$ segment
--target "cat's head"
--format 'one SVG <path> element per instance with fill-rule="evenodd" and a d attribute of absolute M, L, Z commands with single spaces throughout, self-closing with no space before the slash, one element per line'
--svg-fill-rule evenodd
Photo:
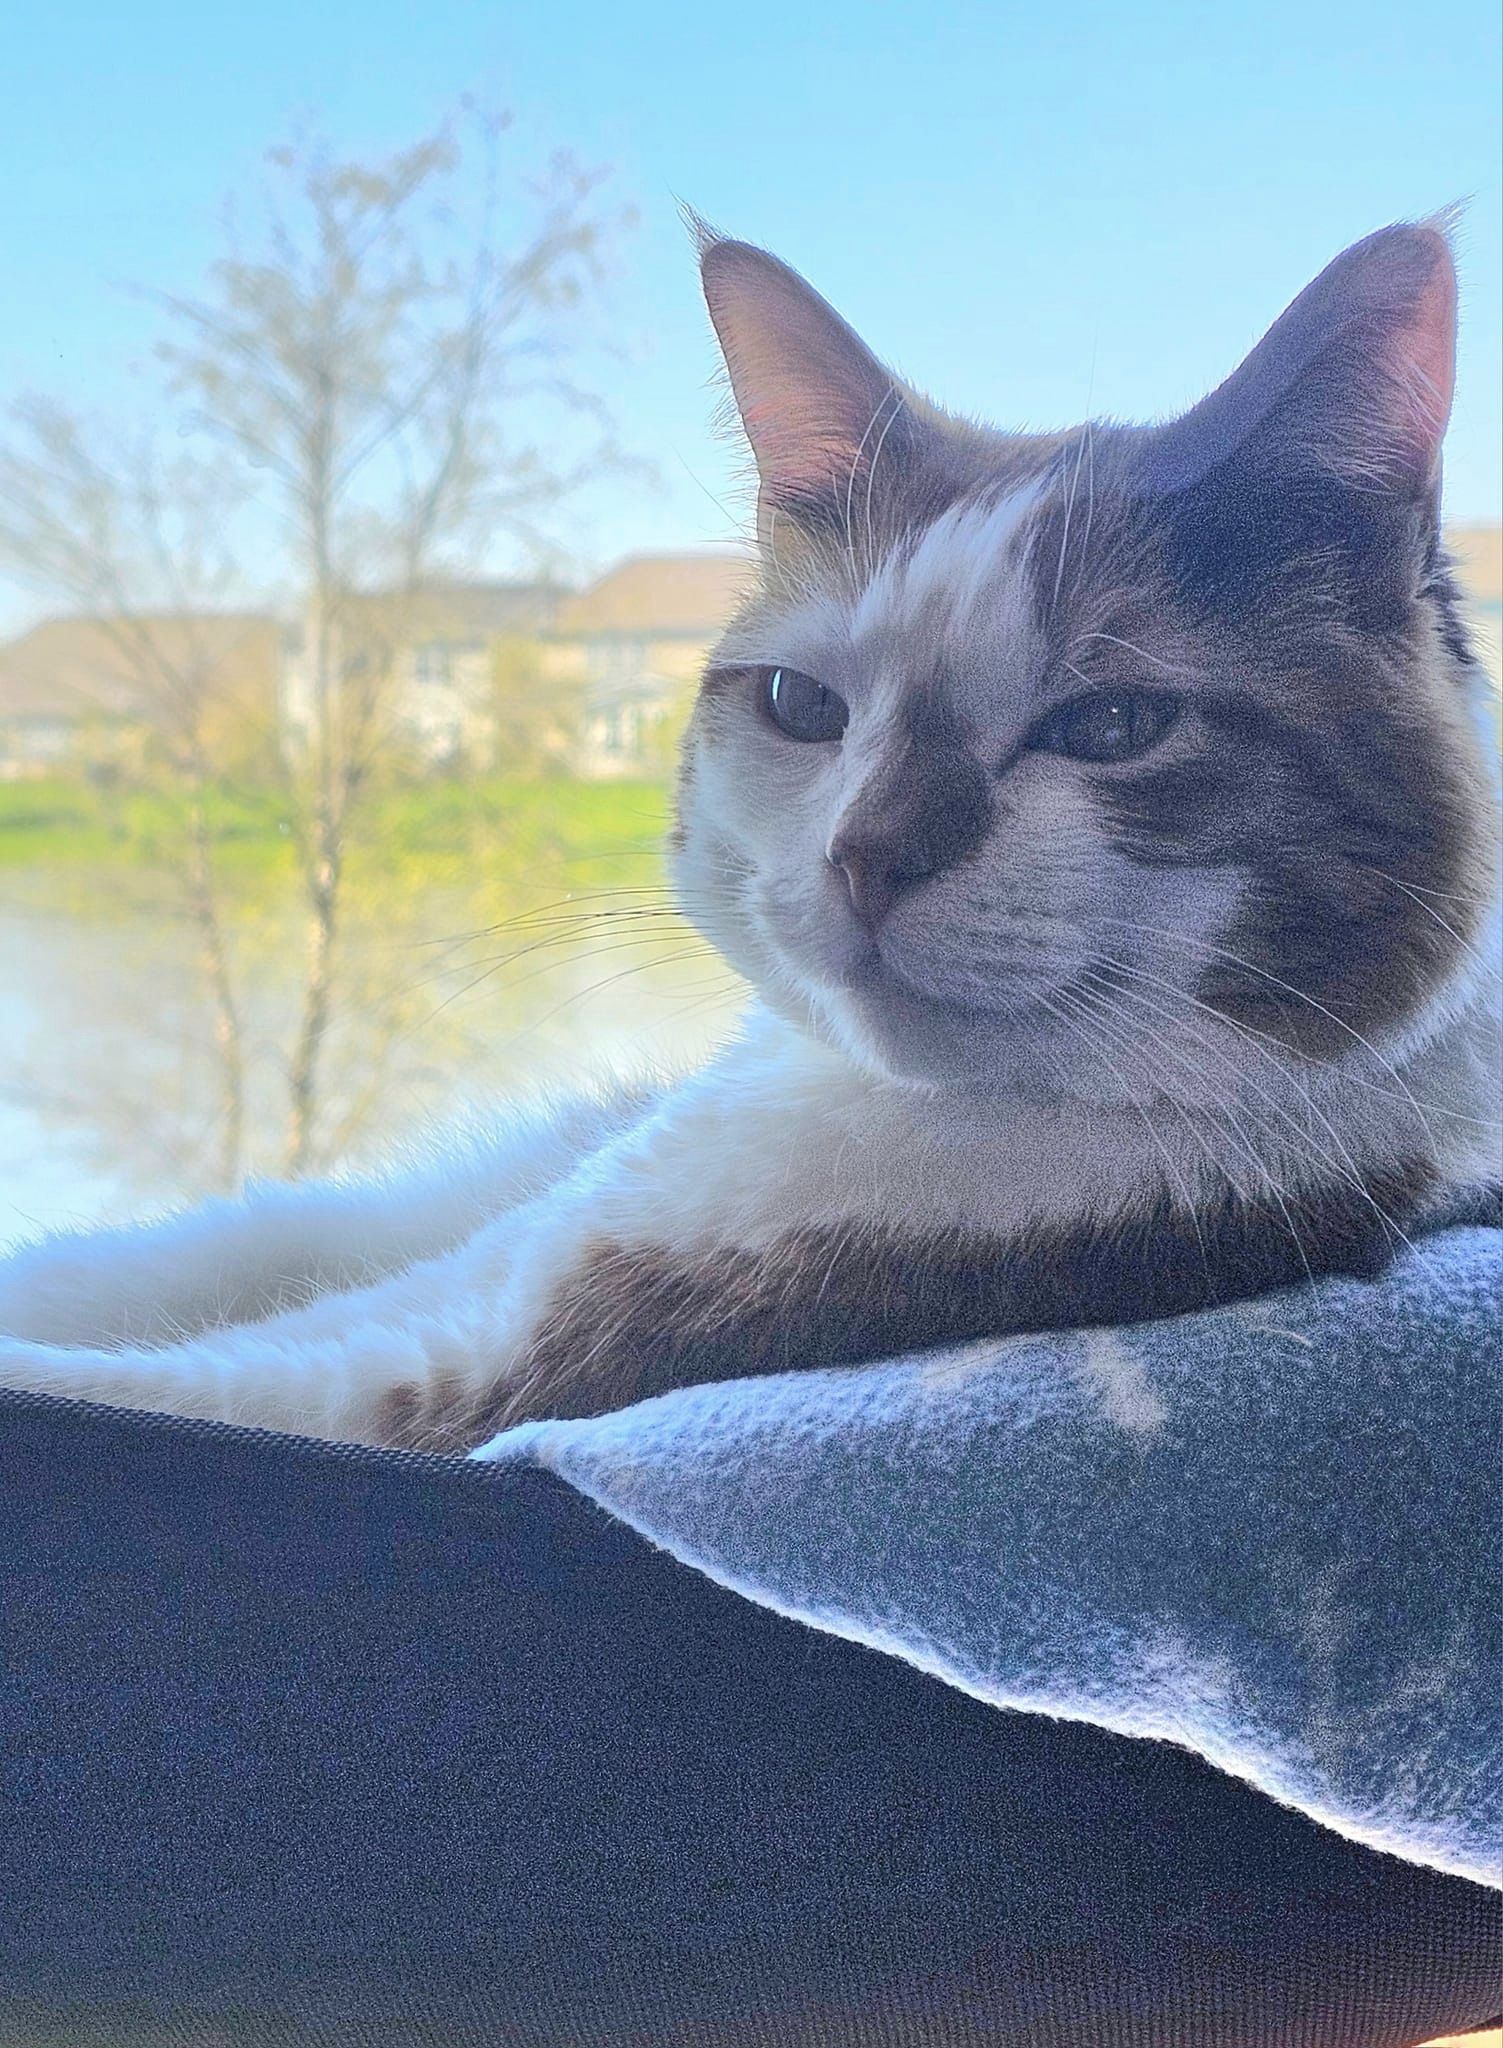
<path fill-rule="evenodd" d="M 1307 288 L 1230 379 L 1172 424 L 1009 435 L 946 416 L 884 368 L 827 304 L 783 264 L 744 243 L 706 239 L 704 288 L 759 479 L 759 584 L 709 662 L 686 745 L 674 866 L 686 911 L 775 1006 L 880 1072 L 929 1084 L 1106 1086 L 1128 1045 L 1168 1092 L 1194 1097 L 1248 1032 L 1316 1061 L 1415 1037 L 1463 970 L 1491 883 L 1496 823 L 1469 662 L 1437 534 L 1440 453 L 1453 380 L 1455 279 L 1443 231 L 1401 225 L 1357 244 Z"/>

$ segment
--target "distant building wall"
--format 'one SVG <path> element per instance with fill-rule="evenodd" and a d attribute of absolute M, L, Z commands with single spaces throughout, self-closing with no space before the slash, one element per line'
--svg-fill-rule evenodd
<path fill-rule="evenodd" d="M 1446 536 L 1465 598 L 1479 656 L 1495 682 L 1503 687 L 1503 527 L 1451 528 Z"/>
<path fill-rule="evenodd" d="M 261 614 L 181 614 L 49 619 L 0 649 L 0 775 L 8 779 L 66 771 L 88 772 L 141 767 L 156 747 L 181 737 L 185 708 L 192 706 L 199 741 L 217 767 L 237 771 L 263 759 L 276 722 L 281 628 Z"/>
<path fill-rule="evenodd" d="M 43 776 L 69 764 L 76 737 L 74 721 L 65 717 L 23 716 L 0 718 L 0 779 L 15 780 Z"/>
<path fill-rule="evenodd" d="M 743 593 L 750 573 L 746 556 L 707 552 L 695 554 L 635 556 L 620 562 L 562 607 L 548 645 L 549 674 L 579 695 L 573 762 L 576 773 L 592 779 L 661 774 L 669 767 L 705 661 Z"/>
<path fill-rule="evenodd" d="M 713 639 L 702 635 L 654 635 L 647 633 L 603 633 L 553 642 L 548 651 L 550 675 L 578 691 L 580 704 L 573 755 L 574 772 L 590 780 L 659 773 L 668 765 Z"/>
<path fill-rule="evenodd" d="M 486 771 L 501 764 L 503 733 L 497 698 L 497 650 L 505 644 L 544 633 L 562 594 L 549 584 L 442 583 L 407 592 L 346 595 L 323 638 L 334 707 L 366 703 L 381 747 L 394 762 L 439 771 Z M 284 660 L 280 694 L 283 741 L 295 751 L 307 744 L 314 728 L 318 682 L 312 630 L 307 628 L 291 636 Z"/>

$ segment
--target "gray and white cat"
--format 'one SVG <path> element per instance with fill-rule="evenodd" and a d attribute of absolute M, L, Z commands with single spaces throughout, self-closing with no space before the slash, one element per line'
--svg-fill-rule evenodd
<path fill-rule="evenodd" d="M 1455 275 L 1444 231 L 1426 224 L 1383 230 L 1332 263 L 1224 384 L 1170 425 L 1010 436 L 947 417 L 893 376 L 797 275 L 754 247 L 706 237 L 703 284 L 759 479 L 760 584 L 709 663 L 686 745 L 672 858 L 683 909 L 760 993 L 735 1040 L 700 1073 L 655 1097 L 585 1100 L 503 1123 L 492 1138 L 401 1179 L 259 1190 L 154 1227 L 41 1242 L 0 1272 L 0 1379 L 11 1385 L 364 1441 L 461 1449 L 522 1416 L 600 1410 L 682 1382 L 857 1360 L 986 1333 L 1146 1318 L 1385 1261 L 1438 1185 L 1496 1160 L 1498 809 L 1487 685 L 1471 659 L 1437 532 L 1440 455 L 1453 378 Z"/>

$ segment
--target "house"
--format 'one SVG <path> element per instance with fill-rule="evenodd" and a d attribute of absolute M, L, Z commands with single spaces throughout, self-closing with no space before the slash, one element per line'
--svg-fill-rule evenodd
<path fill-rule="evenodd" d="M 661 771 L 708 650 L 730 616 L 747 581 L 747 560 L 738 554 L 704 552 L 631 556 L 576 593 L 550 582 L 432 582 L 411 593 L 354 593 L 341 600 L 331 626 L 334 672 L 352 696 L 365 692 L 385 746 L 427 769 L 488 771 L 548 760 L 590 779 Z M 283 729 L 295 741 L 311 732 L 316 692 L 306 633 L 291 639 L 280 693 Z"/>
<path fill-rule="evenodd" d="M 747 588 L 751 571 L 745 554 L 706 550 L 697 553 L 647 554 L 627 558 L 561 605 L 545 646 L 545 671 L 556 686 L 575 690 L 581 699 L 574 752 L 576 773 L 593 778 L 657 772 L 665 765 L 707 655 Z"/>
<path fill-rule="evenodd" d="M 489 771 L 550 759 L 586 778 L 657 772 L 663 765 L 709 647 L 733 611 L 748 574 L 744 556 L 709 552 L 629 557 L 578 593 L 548 582 L 434 582 L 411 593 L 356 593 L 341 600 L 331 626 L 334 670 L 348 692 L 366 692 L 385 745 L 426 768 Z M 282 727 L 295 740 L 310 732 L 316 696 L 306 634 L 292 638 L 282 683 Z"/>
<path fill-rule="evenodd" d="M 1480 657 L 1495 682 L 1503 686 L 1503 526 L 1480 526 L 1447 530 L 1447 544 L 1452 554 Z"/>
<path fill-rule="evenodd" d="M 140 758 L 153 739 L 180 733 L 191 714 L 209 745 L 245 750 L 270 734 L 274 723 L 282 631 L 276 620 L 254 613 L 156 613 L 43 621 L 0 649 L 0 779 L 18 779 L 71 769 L 100 769 Z"/>
<path fill-rule="evenodd" d="M 548 760 L 588 778 L 660 774 L 666 766 L 705 659 L 748 586 L 752 565 L 743 553 L 708 551 L 629 556 L 577 593 L 547 581 L 430 581 L 413 593 L 360 593 L 343 597 L 331 622 L 333 669 L 342 686 L 373 706 L 376 747 L 431 769 L 505 770 Z M 200 705 L 217 764 L 248 765 L 279 723 L 284 744 L 311 732 L 316 691 L 305 636 L 260 613 L 50 619 L 0 649 L 0 779 L 138 759 L 184 701 Z M 1480 651 L 1495 680 L 1503 669 L 1503 531 L 1471 526 L 1448 533 Z"/>
<path fill-rule="evenodd" d="M 428 581 L 412 592 L 351 593 L 340 600 L 329 623 L 334 674 L 352 696 L 367 694 L 382 745 L 427 767 L 486 769 L 499 765 L 501 738 L 497 712 L 498 652 L 513 643 L 536 644 L 553 624 L 563 591 L 547 581 L 475 582 Z M 311 732 L 315 701 L 315 676 L 305 629 L 290 635 L 281 684 L 281 715 L 284 734 L 296 742 Z"/>

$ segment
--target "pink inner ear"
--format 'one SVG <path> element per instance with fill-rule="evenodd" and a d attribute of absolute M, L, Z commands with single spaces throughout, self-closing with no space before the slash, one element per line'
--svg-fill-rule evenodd
<path fill-rule="evenodd" d="M 1329 474 L 1411 490 L 1432 487 L 1450 407 L 1454 374 L 1456 279 L 1448 241 L 1438 227 L 1402 225 L 1381 230 L 1343 253 L 1299 295 L 1230 378 L 1178 420 L 1152 434 L 1147 472 L 1153 488 L 1175 491 L 1193 483 L 1245 446 L 1268 471 L 1299 474 L 1315 461 Z"/>
<path fill-rule="evenodd" d="M 789 381 L 781 387 L 773 375 L 766 398 L 741 410 L 742 421 L 764 484 L 779 491 L 802 496 L 844 487 L 855 465 L 860 444 L 860 434 L 853 435 L 851 420 L 842 412 L 822 409 L 818 396 Z"/>
<path fill-rule="evenodd" d="M 702 258 L 706 301 L 724 354 L 736 403 L 766 492 L 772 495 L 809 496 L 844 488 L 854 472 L 877 415 L 895 388 L 892 379 L 832 308 L 795 273 L 764 252 L 737 242 L 712 243 Z"/>
<path fill-rule="evenodd" d="M 1448 248 L 1437 234 L 1438 259 L 1429 278 L 1416 295 L 1411 318 L 1393 334 L 1387 364 L 1397 390 L 1408 399 L 1410 415 L 1395 422 L 1396 428 L 1418 465 L 1427 470 L 1437 459 L 1448 421 L 1454 392 L 1457 295 L 1456 276 Z"/>

